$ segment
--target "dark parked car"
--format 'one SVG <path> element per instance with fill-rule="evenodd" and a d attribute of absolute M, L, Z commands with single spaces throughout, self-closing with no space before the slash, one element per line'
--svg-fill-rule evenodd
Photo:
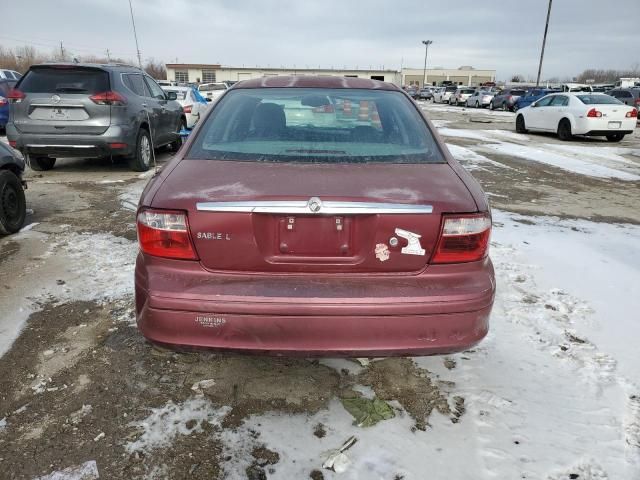
<path fill-rule="evenodd" d="M 516 102 L 520 97 L 525 95 L 526 91 L 521 88 L 507 88 L 496 94 L 489 104 L 489 109 L 492 110 L 497 109 L 501 109 L 507 111 L 512 111 Z"/>
<path fill-rule="evenodd" d="M 0 79 L 0 131 L 4 133 L 7 122 L 9 118 L 9 104 L 8 95 L 9 91 L 15 87 L 17 80 L 12 80 Z"/>
<path fill-rule="evenodd" d="M 520 109 L 530 105 L 534 102 L 549 94 L 559 92 L 559 90 L 549 89 L 533 89 L 526 92 L 525 95 L 519 97 L 516 101 L 513 106 L 513 110 L 516 111 Z"/>
<path fill-rule="evenodd" d="M 22 177 L 25 166 L 24 161 L 20 158 L 4 143 L 0 141 L 0 235 L 10 234 L 19 231 L 23 224 L 26 216 L 26 205 Z"/>
<path fill-rule="evenodd" d="M 411 86 L 406 91 L 406 92 L 410 97 L 414 99 L 418 99 L 420 92 L 417 87 Z"/>
<path fill-rule="evenodd" d="M 132 170 L 144 171 L 149 168 L 153 149 L 170 143 L 175 150 L 183 143 L 178 133 L 186 124 L 183 108 L 175 101 L 175 94 L 166 94 L 152 78 L 137 68 L 118 64 L 44 64 L 32 66 L 9 94 L 11 113 L 6 129 L 10 144 L 21 151 L 33 170 L 50 170 L 58 157 L 80 157 L 127 156 Z"/>
<path fill-rule="evenodd" d="M 621 102 L 627 105 L 636 107 L 640 109 L 640 88 L 617 88 L 607 92 L 607 94 L 617 99 Z"/>
<path fill-rule="evenodd" d="M 407 94 L 392 84 L 367 79 L 299 76 L 252 79 L 234 85 L 208 112 L 181 150 L 144 190 L 136 217 L 140 247 L 135 274 L 136 317 L 139 329 L 149 340 L 164 344 L 288 354 L 366 356 L 437 354 L 465 350 L 486 335 L 495 289 L 494 271 L 488 255 L 491 221 L 488 203 L 478 183 L 454 160 L 434 128 Z"/>

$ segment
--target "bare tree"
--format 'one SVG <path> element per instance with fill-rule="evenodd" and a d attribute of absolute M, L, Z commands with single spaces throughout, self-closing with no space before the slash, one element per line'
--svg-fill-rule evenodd
<path fill-rule="evenodd" d="M 144 66 L 144 70 L 153 78 L 157 80 L 163 80 L 167 79 L 167 72 L 164 63 L 158 60 L 151 58 L 146 61 L 146 63 Z"/>

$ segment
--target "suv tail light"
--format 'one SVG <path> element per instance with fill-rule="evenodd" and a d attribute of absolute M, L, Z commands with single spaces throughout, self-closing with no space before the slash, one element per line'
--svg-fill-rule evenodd
<path fill-rule="evenodd" d="M 19 103 L 27 96 L 21 91 L 16 89 L 12 89 L 8 92 L 7 97 L 10 103 Z"/>
<path fill-rule="evenodd" d="M 487 256 L 491 227 L 491 219 L 489 214 L 468 214 L 466 215 L 443 215 L 443 222 L 441 234 L 434 254 L 431 263 L 457 263 L 477 261 Z"/>
<path fill-rule="evenodd" d="M 596 108 L 592 108 L 592 109 L 588 111 L 587 116 L 589 118 L 598 118 L 602 117 L 602 112 L 598 111 Z"/>
<path fill-rule="evenodd" d="M 632 109 L 632 110 L 626 113 L 626 118 L 637 118 L 638 116 L 638 110 L 635 108 Z"/>
<path fill-rule="evenodd" d="M 192 105 L 186 105 L 188 106 L 184 106 L 183 109 L 184 113 L 192 113 Z"/>
<path fill-rule="evenodd" d="M 636 98 L 634 102 L 636 106 L 640 106 L 640 97 L 638 98 Z"/>
<path fill-rule="evenodd" d="M 108 105 L 121 106 L 126 104 L 126 98 L 116 92 L 112 91 L 107 91 L 105 92 L 98 93 L 89 97 L 93 102 L 99 105 Z"/>
<path fill-rule="evenodd" d="M 142 251 L 150 255 L 167 258 L 197 260 L 197 256 L 194 249 L 189 232 L 188 223 L 186 212 L 178 211 L 145 209 L 140 211 L 137 216 L 138 240 Z"/>

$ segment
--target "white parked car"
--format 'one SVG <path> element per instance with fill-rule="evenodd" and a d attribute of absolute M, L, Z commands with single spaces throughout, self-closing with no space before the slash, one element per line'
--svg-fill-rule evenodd
<path fill-rule="evenodd" d="M 481 90 L 476 90 L 472 95 L 467 98 L 466 102 L 466 106 L 469 107 L 481 108 L 486 107 L 489 105 L 495 94 L 492 92 Z"/>
<path fill-rule="evenodd" d="M 218 82 L 214 83 L 204 83 L 199 85 L 198 88 L 199 91 L 206 100 L 210 102 L 215 100 L 221 96 L 229 87 L 226 83 L 222 82 Z"/>
<path fill-rule="evenodd" d="M 449 100 L 449 104 L 458 106 L 465 105 L 468 98 L 475 92 L 475 88 L 463 87 L 459 87 L 452 95 Z"/>
<path fill-rule="evenodd" d="M 442 87 L 439 91 L 434 93 L 433 99 L 434 103 L 449 103 L 450 99 L 453 94 L 458 88 L 457 86 L 450 86 Z"/>
<path fill-rule="evenodd" d="M 193 87 L 161 86 L 162 89 L 167 92 L 175 92 L 177 97 L 176 100 L 183 108 L 187 123 L 187 128 L 192 128 L 206 111 L 209 105 L 202 95 Z"/>
<path fill-rule="evenodd" d="M 516 117 L 516 132 L 525 133 L 529 130 L 533 131 L 556 132 L 561 140 L 570 140 L 573 135 L 604 136 L 611 142 L 618 142 L 623 139 L 626 134 L 632 134 L 635 128 L 639 111 L 633 107 L 625 105 L 616 99 L 608 95 L 599 93 L 579 92 L 577 93 L 561 93 L 548 95 L 526 107 L 519 110 Z"/>
<path fill-rule="evenodd" d="M 14 80 L 18 80 L 23 76 L 19 72 L 11 70 L 5 69 L 0 69 L 0 79 Z"/>

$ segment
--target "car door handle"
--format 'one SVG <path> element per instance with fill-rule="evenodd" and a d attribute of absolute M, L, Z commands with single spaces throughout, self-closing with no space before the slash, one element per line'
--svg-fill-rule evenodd
<path fill-rule="evenodd" d="M 142 103 L 142 106 L 146 108 L 147 106 L 147 104 L 146 103 Z"/>

